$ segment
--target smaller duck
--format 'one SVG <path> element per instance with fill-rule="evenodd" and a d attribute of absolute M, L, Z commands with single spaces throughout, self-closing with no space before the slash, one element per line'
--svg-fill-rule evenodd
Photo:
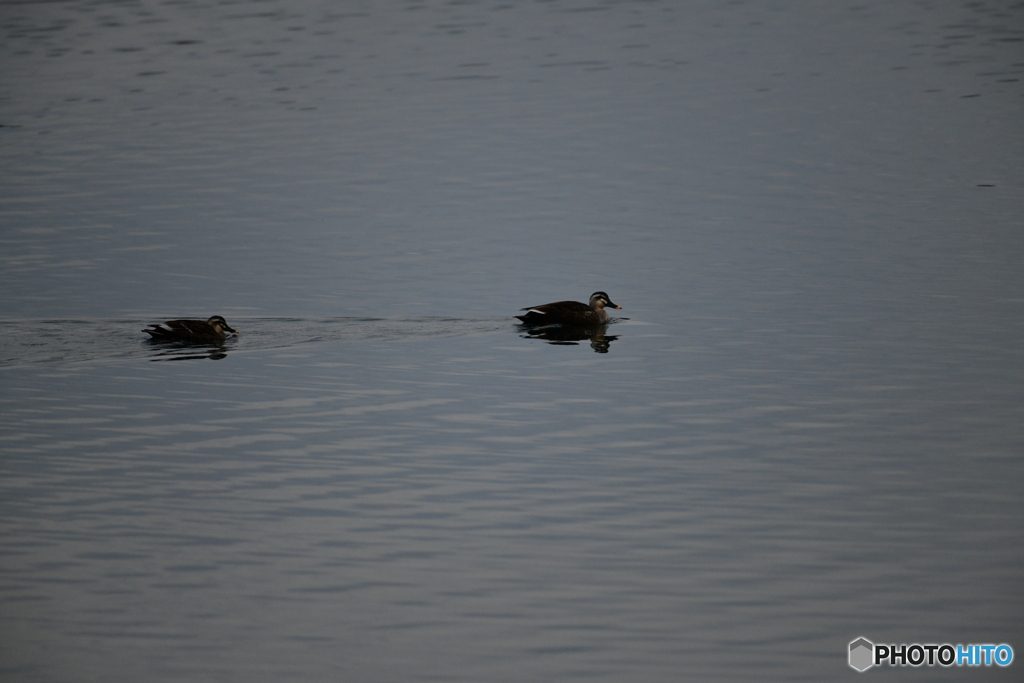
<path fill-rule="evenodd" d="M 214 315 L 205 321 L 199 320 L 173 320 L 158 324 L 150 324 L 148 328 L 141 331 L 149 333 L 154 341 L 169 342 L 181 342 L 203 344 L 216 344 L 224 341 L 226 337 L 225 332 L 238 333 L 226 323 L 225 318 L 219 315 Z"/>
<path fill-rule="evenodd" d="M 516 316 L 524 325 L 548 325 L 553 324 L 576 325 L 599 325 L 607 323 L 608 315 L 604 308 L 622 309 L 611 301 L 609 297 L 604 291 L 599 291 L 592 294 L 588 304 L 575 301 L 562 301 L 521 309 L 528 313 Z"/>

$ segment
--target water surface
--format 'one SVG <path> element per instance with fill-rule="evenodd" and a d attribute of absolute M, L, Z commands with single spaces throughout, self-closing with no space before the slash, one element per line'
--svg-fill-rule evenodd
<path fill-rule="evenodd" d="M 1024 201 L 1021 121 L 1024 13 L 1018 7 L 980 3 L 538 3 L 86 2 L 4 4 L 0 52 L 0 425 L 0 669 L 9 681 L 245 680 L 249 681 L 830 680 L 847 672 L 846 645 L 860 635 L 879 643 L 1007 643 L 1021 652 L 1024 411 Z M 600 288 L 624 308 L 598 339 L 542 339 L 512 323 L 519 307 L 587 296 Z M 214 348 L 152 345 L 140 330 L 152 321 L 223 314 L 241 334 Z M 889 673 L 924 680 L 962 680 L 965 670 L 925 669 Z M 967 674 L 1015 681 L 1018 663 Z"/>

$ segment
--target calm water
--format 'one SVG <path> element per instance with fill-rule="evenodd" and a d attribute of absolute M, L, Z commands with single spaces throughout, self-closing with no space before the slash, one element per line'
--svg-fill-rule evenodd
<path fill-rule="evenodd" d="M 1009 643 L 1023 656 L 1024 460 L 1024 8 L 1006 3 L 587 2 L 350 3 L 294 2 L 0 2 L 0 670 L 5 681 L 821 681 L 847 675 L 846 644 L 861 635 L 877 643 Z M 623 309 L 599 339 L 532 339 L 510 316 L 523 306 L 588 295 L 604 288 Z M 216 349 L 158 347 L 139 331 L 151 321 L 222 314 L 242 333 Z M 865 673 L 921 680 L 1017 680 L 1018 661 L 1008 668 L 890 670 Z"/>

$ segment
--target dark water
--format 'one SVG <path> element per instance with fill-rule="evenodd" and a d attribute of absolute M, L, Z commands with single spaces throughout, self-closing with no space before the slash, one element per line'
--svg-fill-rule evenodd
<path fill-rule="evenodd" d="M 877 643 L 1006 643 L 1024 652 L 1021 587 L 1024 463 L 1024 86 L 1024 10 L 1008 3 L 595 3 L 558 1 L 531 3 L 0 3 L 0 576 L 0 670 L 8 681 L 219 681 L 828 680 L 848 674 L 847 643 L 861 635 Z M 587 295 L 602 288 L 624 309 L 594 338 L 537 339 L 510 318 L 520 307 Z M 241 334 L 213 348 L 151 345 L 139 330 L 152 321 L 223 314 Z M 913 680 L 1017 679 L 1019 661 L 1009 667 L 890 670 Z"/>

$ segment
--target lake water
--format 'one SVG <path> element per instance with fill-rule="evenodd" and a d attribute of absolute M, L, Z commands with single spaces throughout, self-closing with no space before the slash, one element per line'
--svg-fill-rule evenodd
<path fill-rule="evenodd" d="M 822 681 L 848 674 L 847 643 L 1005 643 L 1024 653 L 1024 115 L 1024 5 L 980 2 L 391 2 L 68 2 L 0 2 L 0 672 L 5 681 Z M 511 316 L 524 306 L 587 296 L 601 288 L 622 308 L 600 337 L 558 340 L 529 335 Z M 218 348 L 161 347 L 144 340 L 149 322 L 222 314 L 241 333 Z M 918 680 L 1017 680 L 1021 662 L 1005 667 L 891 669 L 888 674 Z"/>

